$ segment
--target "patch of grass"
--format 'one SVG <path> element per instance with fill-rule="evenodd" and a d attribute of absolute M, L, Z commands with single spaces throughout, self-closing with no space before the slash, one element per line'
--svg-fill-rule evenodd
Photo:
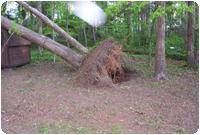
<path fill-rule="evenodd" d="M 198 75 L 198 68 L 194 67 L 194 68 L 188 66 L 186 61 L 176 61 L 168 59 L 167 66 L 167 73 L 171 74 L 172 75 L 179 75 L 183 73 L 197 73 Z"/>
<path fill-rule="evenodd" d="M 54 56 L 54 54 L 49 51 L 45 49 L 43 51 L 41 55 L 37 49 L 33 49 L 32 47 L 31 52 L 31 63 L 35 63 L 46 62 L 53 62 Z M 61 58 L 57 56 L 56 57 L 56 62 L 61 61 Z"/>
<path fill-rule="evenodd" d="M 162 123 L 164 120 L 165 119 L 163 115 L 160 115 L 156 116 L 156 117 L 149 120 L 150 125 L 154 128 L 160 128 L 162 124 Z"/>
<path fill-rule="evenodd" d="M 148 59 L 149 56 L 148 55 L 138 54 L 128 54 L 128 57 L 133 58 L 146 59 Z"/>
<path fill-rule="evenodd" d="M 31 78 L 27 80 L 26 79 L 25 83 L 31 85 L 33 84 L 31 83 L 33 83 Z"/>
<path fill-rule="evenodd" d="M 45 100 L 47 100 L 50 96 L 48 93 L 44 92 L 43 92 L 39 95 Z"/>
<path fill-rule="evenodd" d="M 85 127 L 77 127 L 72 130 L 77 134 L 85 134 L 90 133 L 90 129 Z"/>
<path fill-rule="evenodd" d="M 26 87 L 28 88 L 20 88 L 16 90 L 19 91 L 21 93 L 25 93 L 30 92 L 35 90 L 32 88 Z"/>
<path fill-rule="evenodd" d="M 47 127 L 43 127 L 39 128 L 39 133 L 44 134 L 48 134 L 49 132 L 49 128 Z"/>
<path fill-rule="evenodd" d="M 86 115 L 86 119 L 87 117 L 88 119 L 92 117 L 93 116 L 93 112 L 87 111 L 85 115 Z"/>
<path fill-rule="evenodd" d="M 184 128 L 180 127 L 176 129 L 176 134 L 186 134 L 186 130 Z"/>
<path fill-rule="evenodd" d="M 41 133 L 57 134 L 59 133 L 60 134 L 82 134 L 95 133 L 96 129 L 84 127 L 83 126 L 79 126 L 72 124 L 64 122 L 60 122 L 58 123 L 44 124 L 40 124 L 38 127 L 38 132 Z"/>
<path fill-rule="evenodd" d="M 153 68 L 151 66 L 150 67 L 148 63 L 142 62 L 137 62 L 133 63 L 130 63 L 125 65 L 125 67 L 131 71 L 137 70 L 136 71 L 140 73 L 142 73 L 140 74 L 144 77 L 151 77 L 154 75 Z"/>
<path fill-rule="evenodd" d="M 115 125 L 113 125 L 110 130 L 110 133 L 113 134 L 121 134 L 122 132 L 122 126 L 117 124 Z"/>
<path fill-rule="evenodd" d="M 114 117 L 115 116 L 118 114 L 115 112 L 110 112 L 109 115 Z"/>
<path fill-rule="evenodd" d="M 58 108 L 59 111 L 63 113 L 67 110 L 66 109 L 64 105 L 60 104 Z"/>
<path fill-rule="evenodd" d="M 44 79 L 42 81 L 46 84 L 48 84 L 52 81 L 49 79 Z"/>
<path fill-rule="evenodd" d="M 162 83 L 160 82 L 153 82 L 149 83 L 146 83 L 145 86 L 149 88 L 158 89 L 162 88 Z"/>

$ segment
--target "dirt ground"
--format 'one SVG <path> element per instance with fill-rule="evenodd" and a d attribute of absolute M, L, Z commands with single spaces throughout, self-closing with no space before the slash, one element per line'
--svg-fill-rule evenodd
<path fill-rule="evenodd" d="M 31 64 L 18 68 L 2 70 L 1 83 L 1 122 L 2 130 L 7 133 L 195 133 L 198 128 L 198 87 L 199 85 L 198 72 L 187 68 L 181 69 L 182 64 L 177 61 L 168 61 L 172 65 L 168 67 L 169 80 L 160 82 L 154 80 L 148 71 L 148 65 L 142 65 L 132 64 L 136 71 L 133 75 L 132 73 L 130 80 L 116 85 L 116 88 L 106 88 L 102 89 L 98 88 L 82 88 L 70 83 L 76 73 L 70 70 L 65 63 L 61 61 L 54 64 L 49 62 L 44 62 L 36 64 Z"/>

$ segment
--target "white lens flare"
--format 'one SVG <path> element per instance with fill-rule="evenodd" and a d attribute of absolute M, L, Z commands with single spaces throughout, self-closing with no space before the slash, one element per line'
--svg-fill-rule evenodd
<path fill-rule="evenodd" d="M 75 2 L 72 2 L 70 6 L 73 11 L 73 13 L 77 16 L 82 19 L 89 24 L 94 27 L 97 27 L 102 25 L 106 22 L 106 18 L 107 18 L 105 13 L 104 12 L 96 3 L 88 1 L 79 1 Z"/>

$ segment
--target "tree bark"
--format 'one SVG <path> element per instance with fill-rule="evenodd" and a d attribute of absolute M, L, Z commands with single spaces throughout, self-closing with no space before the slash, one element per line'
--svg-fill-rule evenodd
<path fill-rule="evenodd" d="M 148 22 L 148 39 L 146 41 L 148 42 L 146 43 L 148 46 L 148 53 L 149 51 L 148 56 L 149 60 L 148 58 L 149 62 L 149 65 L 152 66 L 152 61 L 151 63 L 152 58 L 152 54 L 151 49 L 152 51 L 151 46 L 151 37 L 153 28 L 153 24 L 155 23 L 151 22 L 151 20 L 150 16 L 151 10 L 150 5 L 151 7 L 151 2 L 149 2 L 148 11 L 148 20 L 147 18 Z"/>
<path fill-rule="evenodd" d="M 25 2 L 21 1 L 17 1 L 17 2 L 28 10 L 30 11 L 39 18 L 45 23 L 61 35 L 67 40 L 68 40 L 70 44 L 77 48 L 82 54 L 83 52 L 83 54 L 88 52 L 88 49 L 86 48 L 82 45 L 76 40 L 72 37 L 66 32 L 56 24 L 51 21 L 48 17 L 44 15 L 36 9 L 30 6 Z"/>
<path fill-rule="evenodd" d="M 195 8 L 194 13 L 194 55 L 195 59 L 194 57 L 194 63 L 195 65 L 199 65 L 199 13 L 198 15 L 199 11 L 199 8 L 197 4 L 198 3 L 194 3 L 194 10 Z"/>
<path fill-rule="evenodd" d="M 54 22 L 55 8 L 54 4 L 55 5 L 54 1 L 53 0 L 51 3 L 52 8 L 51 12 L 52 10 L 51 16 L 51 20 Z M 52 34 L 52 38 L 55 42 L 55 33 L 53 29 Z M 53 63 L 55 63 L 56 59 L 56 55 L 54 53 L 53 59 Z"/>
<path fill-rule="evenodd" d="M 45 36 L 38 34 L 35 32 L 22 26 L 18 24 L 15 25 L 15 30 L 17 30 L 18 34 L 19 32 L 21 36 L 27 39 L 32 42 L 33 42 L 41 46 L 42 47 L 47 49 L 59 56 L 60 56 L 69 63 L 76 69 L 81 66 L 80 65 L 82 60 L 82 56 L 78 54 L 72 50 L 67 47 L 60 44 L 56 42 Z M 1 21 L 2 27 L 3 27 L 8 30 L 12 28 L 13 26 L 13 22 L 6 18 L 2 16 L 1 17 Z"/>
<path fill-rule="evenodd" d="M 87 48 L 87 39 L 86 28 L 87 27 L 83 26 L 83 31 L 85 43 L 85 47 Z"/>
<path fill-rule="evenodd" d="M 96 44 L 96 32 L 95 27 L 92 27 L 92 31 L 93 35 L 94 44 Z"/>
<path fill-rule="evenodd" d="M 127 25 L 128 29 L 127 36 L 128 36 L 127 38 L 127 42 L 130 46 L 130 42 L 132 35 L 131 37 L 132 33 L 132 13 L 130 9 L 129 9 L 128 10 L 127 17 Z M 128 8 L 132 7 L 130 6 L 132 6 L 132 2 L 128 2 Z"/>
<path fill-rule="evenodd" d="M 190 66 L 194 66 L 194 36 L 193 21 L 193 16 L 191 12 L 188 12 L 187 15 L 188 19 L 187 17 L 187 46 L 186 44 L 187 50 L 187 61 L 189 65 Z M 193 4 L 193 3 L 192 1 L 188 1 L 187 3 L 190 8 Z"/>
<path fill-rule="evenodd" d="M 41 19 L 38 19 L 38 33 L 41 34 L 43 33 L 43 27 L 42 29 L 43 25 L 42 27 L 43 24 Z M 38 1 L 37 4 L 37 8 L 42 14 L 42 1 Z M 43 49 L 41 46 L 38 46 L 38 49 L 41 56 Z"/>
<path fill-rule="evenodd" d="M 160 80 L 163 79 L 167 79 L 166 74 L 166 68 L 165 51 L 165 19 L 164 15 L 160 16 L 159 16 L 157 20 L 157 39 L 156 48 L 155 65 L 155 69 L 156 79 Z M 161 6 L 159 7 L 163 7 L 165 6 L 165 2 L 163 1 L 159 2 L 156 3 L 159 5 Z"/>
<path fill-rule="evenodd" d="M 66 0 L 66 31 L 69 32 L 69 13 L 68 2 Z M 70 47 L 69 44 L 69 42 L 67 42 L 67 46 Z"/>

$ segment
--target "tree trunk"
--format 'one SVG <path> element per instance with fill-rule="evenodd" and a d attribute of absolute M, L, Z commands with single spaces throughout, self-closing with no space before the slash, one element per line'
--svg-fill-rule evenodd
<path fill-rule="evenodd" d="M 80 65 L 82 58 L 83 57 L 67 47 L 60 44 L 56 42 L 45 36 L 38 34 L 35 32 L 22 26 L 18 24 L 17 24 L 15 25 L 14 26 L 15 27 L 14 30 L 15 32 L 20 33 L 21 36 L 43 47 L 60 56 L 73 66 L 73 67 L 77 69 Z M 1 21 L 2 27 L 3 27 L 8 30 L 13 28 L 13 23 L 15 23 L 6 18 L 2 16 L 1 17 Z"/>
<path fill-rule="evenodd" d="M 54 4 L 55 6 L 55 4 L 52 0 L 51 4 L 52 8 L 51 12 L 52 10 L 51 17 L 52 21 L 54 22 L 55 8 Z M 55 31 L 53 29 L 52 34 L 52 38 L 55 42 Z M 56 59 L 56 55 L 54 53 L 53 59 L 53 63 L 55 63 Z"/>
<path fill-rule="evenodd" d="M 152 58 L 151 47 L 151 38 L 153 27 L 153 22 L 151 22 L 150 14 L 151 12 L 151 7 L 150 9 L 151 4 L 149 1 L 148 14 L 148 36 L 147 43 L 146 43 L 148 46 L 148 54 L 149 52 L 148 56 L 149 60 L 149 65 L 152 66 L 151 62 Z"/>
<path fill-rule="evenodd" d="M 69 13 L 68 2 L 66 0 L 66 31 L 69 32 Z M 67 42 L 67 46 L 70 47 L 69 44 L 69 42 Z"/>
<path fill-rule="evenodd" d="M 194 41 L 195 39 L 194 44 L 194 55 L 195 63 L 194 61 L 195 65 L 199 65 L 199 13 L 198 15 L 199 11 L 199 8 L 196 2 L 194 5 L 195 12 L 194 10 L 194 27 L 195 25 L 194 30 Z"/>
<path fill-rule="evenodd" d="M 157 20 L 157 37 L 156 50 L 155 65 L 155 69 L 156 79 L 160 80 L 163 79 L 167 79 L 166 74 L 166 68 L 165 51 L 165 19 L 164 15 L 160 16 L 159 16 Z M 165 5 L 165 2 L 161 1 L 162 2 L 156 2 L 162 7 L 166 6 Z"/>
<path fill-rule="evenodd" d="M 128 15 L 127 20 L 128 30 L 127 34 L 128 38 L 127 36 L 127 41 L 128 45 L 130 45 L 130 41 L 132 36 L 131 37 L 132 33 L 132 14 L 131 10 L 128 10 L 127 17 Z M 132 2 L 128 2 L 128 7 L 129 9 L 132 5 Z"/>
<path fill-rule="evenodd" d="M 92 26 L 92 30 L 93 36 L 94 44 L 96 44 L 96 32 L 94 31 L 96 31 L 94 26 L 93 28 Z"/>
<path fill-rule="evenodd" d="M 85 43 L 85 47 L 87 48 L 87 39 L 86 28 L 87 27 L 83 26 L 83 31 Z"/>
<path fill-rule="evenodd" d="M 193 22 L 193 17 L 192 13 L 188 12 L 187 15 L 188 19 L 187 17 L 187 46 L 186 44 L 187 50 L 187 61 L 189 65 L 190 66 L 194 66 L 194 37 L 193 39 L 194 35 Z M 189 7 L 191 7 L 193 4 L 193 2 L 191 1 L 189 1 L 187 2 Z"/>
<path fill-rule="evenodd" d="M 30 6 L 25 2 L 21 1 L 17 1 L 17 2 L 28 10 L 30 11 L 39 18 L 45 23 L 52 28 L 61 35 L 67 40 L 68 40 L 70 44 L 77 48 L 82 54 L 83 52 L 83 54 L 88 52 L 88 49 L 86 48 L 82 45 L 76 40 L 72 37 L 66 32 L 56 24 L 51 21 L 48 17 L 44 15 L 36 9 L 31 7 L 32 6 Z"/>
<path fill-rule="evenodd" d="M 43 24 L 41 19 L 38 19 L 38 33 L 40 34 L 44 33 L 43 32 L 42 26 Z M 38 1 L 37 4 L 37 8 L 42 14 L 42 1 Z M 41 46 L 38 46 L 38 49 L 41 56 L 43 49 Z"/>

